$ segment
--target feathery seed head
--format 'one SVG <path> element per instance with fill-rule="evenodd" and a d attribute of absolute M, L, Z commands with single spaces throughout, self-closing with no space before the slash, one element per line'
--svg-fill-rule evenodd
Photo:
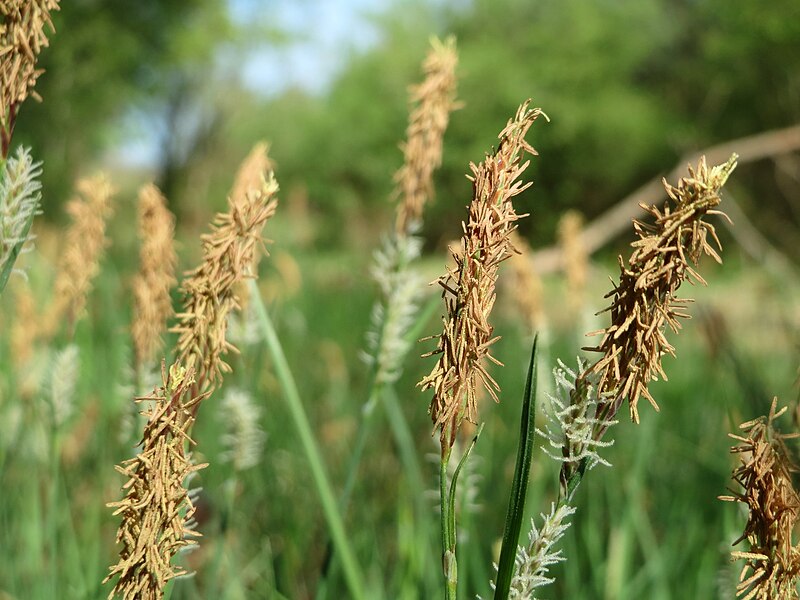
<path fill-rule="evenodd" d="M 220 459 L 224 462 L 230 462 L 234 470 L 239 472 L 257 465 L 261 456 L 266 436 L 259 424 L 262 411 L 253 401 L 248 393 L 239 389 L 230 389 L 225 393 L 220 406 L 220 418 L 227 423 L 227 430 L 221 440 L 225 450 Z"/>
<path fill-rule="evenodd" d="M 561 505 L 557 508 L 553 503 L 550 513 L 540 515 L 543 520 L 541 530 L 537 529 L 532 518 L 528 546 L 518 546 L 514 574 L 512 578 L 509 593 L 508 600 L 535 600 L 534 594 L 536 589 L 552 583 L 555 579 L 548 577 L 549 567 L 565 560 L 561 550 L 554 550 L 555 545 L 563 536 L 570 524 L 567 520 L 575 512 L 575 508 L 567 504 Z M 492 590 L 496 586 L 492 583 Z"/>
<path fill-rule="evenodd" d="M 598 423 L 596 416 L 597 400 L 597 389 L 589 377 L 578 375 L 585 373 L 586 363 L 578 357 L 577 362 L 577 371 L 572 370 L 559 360 L 559 366 L 553 370 L 555 385 L 555 395 L 547 394 L 550 402 L 550 410 L 546 411 L 547 421 L 544 431 L 537 431 L 543 436 L 547 438 L 548 446 L 541 446 L 545 453 L 555 460 L 569 464 L 576 469 L 582 461 L 586 461 L 586 468 L 590 469 L 599 464 L 610 466 L 608 462 L 599 455 L 598 450 L 612 445 L 613 441 L 606 442 L 594 439 L 593 434 Z M 605 423 L 606 427 L 616 422 Z"/>
<path fill-rule="evenodd" d="M 125 499 L 106 505 L 115 509 L 114 515 L 121 515 L 122 521 L 117 534 L 117 543 L 122 544 L 119 561 L 112 567 L 104 582 L 117 578 L 108 600 L 119 594 L 125 600 L 144 599 L 160 600 L 169 581 L 187 573 L 181 566 L 170 564 L 177 551 L 195 544 L 200 534 L 192 529 L 195 508 L 192 497 L 185 486 L 190 476 L 207 465 L 194 465 L 185 447 L 195 445 L 188 433 L 194 421 L 191 411 L 201 397 L 190 397 L 195 372 L 176 363 L 168 371 L 162 365 L 162 386 L 149 397 L 137 398 L 137 402 L 151 404 L 143 414 L 147 418 L 140 453 L 116 468 L 129 479 L 123 487 L 126 492 Z"/>
<path fill-rule="evenodd" d="M 412 324 L 418 308 L 420 293 L 423 288 L 423 282 L 415 271 L 407 267 L 420 256 L 422 244 L 421 239 L 413 235 L 395 236 L 386 237 L 381 249 L 375 252 L 371 275 L 378 284 L 381 297 L 380 301 L 375 303 L 371 315 L 371 327 L 366 336 L 367 350 L 363 356 L 368 365 L 375 365 L 375 379 L 377 384 L 390 384 L 397 380 L 402 370 L 402 359 L 407 353 L 411 344 L 406 338 L 406 334 Z"/>
<path fill-rule="evenodd" d="M 410 115 L 406 133 L 407 139 L 402 148 L 404 155 L 404 164 L 395 176 L 396 194 L 402 198 L 397 210 L 396 233 L 400 236 L 408 234 L 411 225 L 420 221 L 425 203 L 433 196 L 433 172 L 441 166 L 443 137 L 447 127 L 450 113 L 458 107 L 455 97 L 457 81 L 455 71 L 458 61 L 454 37 L 449 37 L 443 43 L 434 37 L 432 47 L 423 64 L 426 77 L 422 83 L 411 88 L 411 103 L 415 106 Z"/>
<path fill-rule="evenodd" d="M 439 429 L 442 452 L 452 447 L 458 429 L 464 418 L 477 422 L 476 389 L 482 384 L 496 402 L 499 387 L 486 369 L 485 360 L 500 363 L 490 355 L 489 348 L 497 340 L 493 336 L 493 329 L 488 320 L 495 300 L 495 284 L 500 263 L 511 255 L 513 249 L 508 238 L 519 218 L 511 200 L 530 186 L 517 180 L 530 163 L 522 160 L 525 153 L 536 155 L 535 151 L 524 139 L 529 128 L 542 113 L 539 108 L 531 109 L 528 102 L 524 103 L 500 134 L 500 148 L 478 165 L 471 164 L 473 188 L 473 199 L 470 205 L 468 221 L 462 224 L 463 231 L 461 252 L 450 250 L 456 266 L 439 279 L 447 311 L 437 349 L 424 356 L 439 355 L 437 363 L 429 375 L 419 383 L 423 390 L 433 389 L 434 393 L 429 409 L 435 429 Z"/>
<path fill-rule="evenodd" d="M 679 319 L 688 317 L 685 311 L 686 300 L 677 299 L 675 294 L 683 281 L 706 283 L 695 269 L 701 256 L 706 253 L 721 263 L 719 255 L 709 242 L 710 237 L 721 248 L 713 225 L 702 220 L 704 216 L 723 213 L 715 209 L 720 203 L 720 189 L 736 165 L 736 154 L 725 163 L 709 169 L 703 156 L 696 170 L 689 166 L 689 177 L 682 178 L 676 188 L 663 181 L 669 198 L 662 210 L 655 206 L 642 206 L 655 219 L 651 225 L 635 220 L 634 227 L 638 239 L 632 243 L 634 250 L 626 267 L 620 256 L 620 281 L 606 297 L 614 297 L 609 310 L 612 323 L 608 328 L 595 333 L 602 336 L 599 346 L 590 349 L 604 354 L 591 370 L 599 376 L 598 387 L 602 400 L 600 411 L 612 419 L 622 403 L 628 399 L 632 421 L 639 423 L 638 402 L 644 396 L 657 411 L 658 406 L 648 390 L 650 381 L 666 377 L 661 364 L 663 354 L 674 354 L 674 349 L 665 336 L 666 325 L 676 333 L 681 327 Z"/>
<path fill-rule="evenodd" d="M 134 361 L 139 372 L 150 367 L 162 345 L 161 337 L 166 327 L 166 321 L 172 314 L 170 291 L 176 282 L 175 273 L 177 261 L 173 243 L 175 223 L 175 218 L 166 206 L 166 200 L 157 188 L 151 184 L 141 188 L 139 195 L 138 213 L 140 246 L 140 260 L 139 271 L 133 282 L 134 311 L 132 326 L 132 332 L 134 351 Z"/>
<path fill-rule="evenodd" d="M 720 496 L 721 500 L 745 504 L 749 512 L 748 520 L 742 535 L 734 544 L 747 540 L 750 548 L 746 551 L 734 551 L 730 553 L 734 560 L 742 559 L 746 561 L 739 578 L 736 597 L 763 599 L 776 599 L 787 600 L 797 598 L 796 582 L 800 574 L 800 545 L 792 544 L 792 532 L 800 517 L 800 496 L 793 486 L 791 475 L 799 470 L 792 460 L 784 440 L 799 437 L 800 433 L 782 434 L 775 429 L 775 420 L 787 411 L 787 406 L 777 411 L 777 398 L 774 398 L 768 415 L 739 425 L 743 435 L 729 434 L 739 444 L 731 448 L 731 453 L 738 455 L 740 464 L 733 472 L 732 478 L 743 490 L 733 491 L 732 495 Z"/>
<path fill-rule="evenodd" d="M 0 181 L 0 271 L 4 269 L 9 261 L 15 261 L 18 255 L 30 250 L 33 237 L 29 232 L 33 216 L 40 213 L 41 185 L 39 178 L 42 173 L 41 162 L 34 162 L 28 150 L 20 147 L 15 155 L 7 160 Z"/>
<path fill-rule="evenodd" d="M 0 139 L 3 159 L 8 155 L 10 141 L 19 107 L 32 92 L 36 99 L 40 99 L 33 90 L 37 79 L 44 70 L 35 68 L 41 49 L 49 45 L 45 31 L 46 27 L 54 31 L 50 13 L 58 9 L 59 0 L 4 0 L 0 5 L 0 58 Z"/>
<path fill-rule="evenodd" d="M 71 344 L 56 353 L 52 361 L 49 383 L 49 390 L 50 406 L 52 413 L 52 421 L 55 428 L 59 428 L 70 418 L 73 408 L 73 404 L 79 372 L 79 349 L 77 345 Z"/>
<path fill-rule="evenodd" d="M 104 250 L 108 245 L 106 234 L 106 223 L 112 211 L 110 201 L 114 191 L 107 176 L 101 174 L 96 176 L 79 180 L 76 186 L 77 196 L 69 202 L 66 209 L 72 221 L 66 233 L 66 240 L 61 256 L 54 286 L 54 297 L 47 320 L 49 332 L 55 332 L 66 317 L 71 328 L 83 314 L 88 294 L 91 290 L 94 279 L 99 272 L 99 264 Z"/>
<path fill-rule="evenodd" d="M 259 142 L 253 147 L 251 151 L 239 167 L 234 181 L 234 185 L 230 194 L 230 199 L 231 203 L 236 204 L 247 201 L 249 190 L 259 190 L 261 185 L 261 181 L 265 173 L 274 171 L 274 166 L 268 155 L 269 145 L 265 142 Z"/>
<path fill-rule="evenodd" d="M 274 215 L 277 205 L 278 184 L 271 171 L 266 179 L 262 176 L 258 188 L 248 190 L 245 195 L 246 201 L 236 203 L 231 197 L 228 212 L 217 214 L 213 220 L 211 233 L 202 236 L 203 260 L 200 266 L 186 274 L 181 289 L 184 296 L 184 311 L 176 315 L 180 322 L 170 330 L 179 333 L 177 352 L 180 362 L 197 370 L 197 390 L 210 390 L 214 388 L 224 372 L 230 372 L 230 367 L 223 359 L 224 354 L 237 349 L 225 339 L 229 312 L 240 308 L 235 289 L 237 283 L 255 276 L 253 265 L 257 248 L 262 242 L 261 232 L 266 221 Z"/>

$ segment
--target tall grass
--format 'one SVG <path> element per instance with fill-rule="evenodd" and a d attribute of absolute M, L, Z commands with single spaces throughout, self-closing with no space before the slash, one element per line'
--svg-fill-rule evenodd
<path fill-rule="evenodd" d="M 180 278 L 181 307 L 172 309 L 178 263 L 172 241 L 177 225 L 156 188 L 146 185 L 139 194 L 139 252 L 108 246 L 124 224 L 113 218 L 111 181 L 103 176 L 80 179 L 56 260 L 27 251 L 24 266 L 31 282 L 9 277 L 12 294 L 3 294 L 2 380 L 0 384 L 0 471 L 5 492 L 0 499 L 0 597 L 268 598 L 533 598 L 546 584 L 557 598 L 712 597 L 721 578 L 741 598 L 796 597 L 797 553 L 792 537 L 800 505 L 792 484 L 794 435 L 777 431 L 777 403 L 759 420 L 739 418 L 756 410 L 702 346 L 701 329 L 673 341 L 689 305 L 676 294 L 683 283 L 706 283 L 697 266 L 702 256 L 721 259 L 713 219 L 724 207 L 722 188 L 736 164 L 698 165 L 673 186 L 664 182 L 670 199 L 635 224 L 631 255 L 621 258 L 594 353 L 557 366 L 552 383 L 538 385 L 552 356 L 576 355 L 575 331 L 601 303 L 599 270 L 576 243 L 579 219 L 567 215 L 560 230 L 568 277 L 535 278 L 528 241 L 516 231 L 529 186 L 521 180 L 535 152 L 525 137 L 542 112 L 524 102 L 499 135 L 499 145 L 471 168 L 472 198 L 447 273 L 436 280 L 443 300 L 426 298 L 425 277 L 442 259 L 424 256 L 419 235 L 433 190 L 449 115 L 457 107 L 455 42 L 432 42 L 421 83 L 411 89 L 411 108 L 396 189 L 397 207 L 381 248 L 371 260 L 349 252 L 329 256 L 299 247 L 283 247 L 295 270 L 266 259 L 263 228 L 281 245 L 294 217 L 279 208 L 277 178 L 265 144 L 256 145 L 235 176 L 226 208 L 200 238 L 201 262 Z M 38 165 L 23 151 L 5 163 L 3 206 L 26 205 L 28 213 L 3 209 L 3 267 L 14 268 L 38 205 Z M 714 501 L 729 469 L 721 431 L 742 419 L 734 481 L 740 488 L 723 498 L 747 505 L 745 530 Z M 737 363 L 762 368 L 765 384 L 784 392 L 795 369 L 784 339 Z M 720 290 L 698 291 L 702 304 L 720 303 L 735 288 L 741 296 L 754 293 L 755 269 L 728 264 L 708 277 Z M 725 544 L 739 537 L 750 546 L 731 555 L 745 563 L 739 580 L 726 570 Z M 779 332 L 775 314 L 792 309 L 777 303 L 757 312 L 757 331 Z M 443 313 L 433 352 L 415 358 L 414 341 L 436 328 L 434 315 Z M 268 293 L 283 277 L 300 290 L 294 297 Z M 38 36 L 56 3 L 38 2 Z M 658 422 L 643 413 L 643 401 L 666 414 Z M 617 425 L 624 404 L 635 426 Z M 3 144 L 14 128 L 6 105 Z M 131 420 L 131 396 L 143 420 Z M 138 267 L 117 257 L 139 254 Z M 161 380 L 145 389 L 160 363 Z M 585 476 L 597 464 L 607 467 L 595 477 Z M 528 353 L 533 331 L 543 331 Z"/>

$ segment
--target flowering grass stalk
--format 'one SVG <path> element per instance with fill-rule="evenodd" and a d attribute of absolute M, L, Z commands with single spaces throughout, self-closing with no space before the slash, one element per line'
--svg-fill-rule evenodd
<path fill-rule="evenodd" d="M 111 199 L 114 191 L 109 179 L 105 175 L 101 174 L 96 176 L 79 180 L 76 185 L 77 194 L 68 204 L 66 209 L 72 221 L 66 233 L 66 238 L 58 265 L 58 270 L 54 285 L 53 300 L 46 317 L 47 333 L 52 336 L 62 327 L 62 323 L 66 320 L 68 331 L 72 333 L 77 322 L 85 313 L 87 298 L 100 271 L 100 261 L 109 242 L 106 236 L 107 221 L 112 212 Z"/>
<path fill-rule="evenodd" d="M 181 549 L 194 545 L 200 535 L 193 527 L 194 504 L 190 492 L 184 487 L 191 476 L 207 464 L 193 464 L 191 454 L 186 450 L 195 444 L 188 434 L 193 422 L 193 407 L 201 400 L 201 396 L 191 396 L 195 373 L 174 363 L 168 371 L 162 366 L 163 386 L 151 396 L 135 399 L 140 403 L 149 401 L 153 404 L 144 413 L 148 420 L 144 430 L 140 453 L 116 468 L 129 480 L 123 487 L 127 494 L 123 500 L 107 504 L 123 519 L 117 534 L 117 543 L 122 544 L 119 561 L 113 565 L 103 583 L 117 579 L 108 599 L 119 596 L 126 600 L 159 600 L 163 598 L 166 585 L 173 579 L 186 574 L 185 568 L 172 564 L 172 559 Z"/>
<path fill-rule="evenodd" d="M 740 465 L 733 471 L 732 479 L 742 491 L 732 491 L 731 495 L 720 496 L 720 500 L 744 504 L 748 511 L 748 519 L 743 533 L 733 545 L 746 540 L 750 547 L 745 551 L 731 551 L 732 560 L 745 560 L 740 574 L 735 596 L 745 599 L 789 600 L 798 598 L 797 582 L 800 577 L 800 544 L 793 544 L 792 534 L 800 518 L 800 495 L 794 486 L 792 479 L 799 469 L 792 459 L 785 440 L 800 437 L 800 433 L 780 434 L 774 422 L 789 409 L 785 406 L 778 411 L 776 398 L 774 398 L 768 415 L 739 425 L 741 434 L 728 434 L 739 443 L 731 448 L 731 453 L 738 456 Z"/>
<path fill-rule="evenodd" d="M 139 191 L 138 216 L 140 245 L 139 259 L 139 271 L 133 282 L 133 316 L 131 328 L 133 341 L 135 370 L 137 382 L 141 381 L 142 372 L 154 362 L 163 344 L 162 335 L 166 329 L 166 321 L 173 313 L 169 290 L 176 284 L 175 272 L 177 261 L 174 245 L 175 218 L 166 206 L 166 200 L 154 185 L 146 185 Z"/>
<path fill-rule="evenodd" d="M 653 218 L 652 224 L 634 220 L 634 229 L 638 239 L 632 243 L 633 251 L 627 265 L 620 256 L 620 280 L 606 296 L 614 298 L 606 311 L 611 313 L 611 326 L 588 335 L 601 335 L 598 346 L 586 349 L 601 353 L 601 357 L 582 371 L 576 379 L 570 402 L 573 406 L 585 401 L 581 395 L 591 394 L 597 406 L 591 431 L 584 431 L 583 441 L 577 444 L 567 436 L 562 447 L 561 498 L 570 500 L 592 458 L 588 456 L 579 457 L 584 449 L 600 442 L 624 401 L 628 401 L 632 421 L 639 423 L 638 401 L 645 397 L 657 411 L 658 407 L 648 388 L 650 382 L 666 376 L 661 363 L 664 354 L 674 355 L 674 348 L 665 336 L 667 327 L 677 334 L 681 327 L 680 319 L 688 318 L 685 308 L 690 301 L 676 297 L 677 290 L 684 281 L 706 283 L 696 270 L 701 256 L 707 255 L 721 263 L 721 258 L 710 242 L 721 248 L 714 226 L 702 219 L 710 215 L 728 216 L 717 209 L 721 201 L 720 190 L 735 167 L 737 158 L 734 154 L 726 163 L 709 168 L 703 156 L 695 169 L 689 166 L 689 176 L 681 179 L 676 187 L 663 181 L 669 199 L 662 210 L 655 206 L 644 207 Z"/>
<path fill-rule="evenodd" d="M 0 294 L 4 288 L 13 269 L 19 255 L 30 250 L 33 237 L 30 230 L 34 216 L 40 213 L 41 193 L 41 162 L 34 162 L 28 150 L 20 148 L 15 156 L 7 159 L 0 175 Z"/>
<path fill-rule="evenodd" d="M 464 223 L 460 252 L 450 249 L 455 266 L 439 279 L 447 312 L 443 320 L 443 332 L 439 335 L 437 349 L 423 356 L 439 355 L 432 372 L 417 384 L 424 390 L 432 389 L 434 393 L 429 410 L 434 426 L 434 432 L 439 431 L 441 449 L 440 482 L 443 558 L 447 599 L 456 598 L 457 572 L 455 522 L 450 499 L 454 497 L 455 477 L 448 490 L 447 467 L 458 429 L 465 418 L 477 424 L 476 391 L 482 385 L 496 402 L 499 386 L 486 370 L 486 360 L 501 364 L 489 354 L 489 348 L 498 339 L 492 336 L 493 329 L 488 320 L 495 298 L 495 284 L 500 263 L 511 256 L 512 248 L 509 239 L 519 217 L 511 200 L 530 186 L 517 180 L 530 163 L 524 160 L 525 153 L 536 155 L 535 151 L 524 139 L 532 123 L 543 113 L 538 108 L 530 109 L 528 100 L 520 106 L 515 116 L 499 134 L 499 148 L 478 165 L 472 164 L 473 199 L 470 205 L 468 221 Z"/>
<path fill-rule="evenodd" d="M 2 59 L 0 63 L 0 154 L 4 160 L 9 154 L 11 139 L 20 106 L 30 94 L 36 99 L 40 99 L 33 89 L 43 70 L 36 67 L 40 51 L 49 44 L 45 28 L 54 31 L 50 13 L 59 9 L 59 0 L 4 0 L 0 5 L 0 55 Z"/>
<path fill-rule="evenodd" d="M 237 350 L 226 338 L 228 315 L 240 307 L 235 287 L 245 280 L 255 276 L 254 265 L 257 247 L 262 243 L 261 232 L 264 225 L 275 213 L 278 202 L 276 195 L 279 189 L 273 173 L 269 172 L 265 178 L 262 173 L 259 188 L 250 188 L 244 201 L 229 197 L 229 212 L 216 214 L 211 233 L 202 236 L 203 262 L 195 269 L 187 273 L 181 286 L 184 297 L 183 311 L 176 315 L 180 322 L 170 330 L 179 334 L 176 352 L 181 363 L 197 370 L 195 387 L 197 392 L 213 390 L 219 382 L 223 373 L 231 372 L 231 368 L 223 359 L 226 353 Z"/>
<path fill-rule="evenodd" d="M 706 283 L 695 269 L 702 255 L 709 255 L 720 263 L 720 256 L 709 242 L 709 237 L 720 247 L 714 227 L 702 219 L 707 215 L 725 215 L 716 208 L 720 202 L 720 190 L 737 163 L 735 154 L 726 163 L 709 169 L 702 157 L 696 170 L 689 166 L 689 176 L 681 179 L 676 188 L 663 181 L 669 198 L 664 208 L 644 207 L 654 220 L 650 225 L 634 220 L 634 228 L 638 238 L 632 245 L 634 250 L 627 264 L 620 258 L 620 281 L 608 295 L 614 299 L 607 311 L 611 313 L 611 325 L 597 333 L 603 337 L 597 347 L 588 349 L 603 354 L 595 363 L 587 364 L 579 359 L 575 372 L 562 364 L 554 370 L 556 393 L 550 398 L 551 408 L 543 435 L 547 438 L 546 454 L 561 462 L 559 498 L 551 512 L 550 521 L 564 509 L 570 515 L 572 499 L 586 471 L 598 464 L 609 465 L 598 453 L 613 442 L 603 440 L 604 433 L 614 424 L 617 410 L 628 399 L 632 421 L 639 423 L 638 400 L 644 396 L 657 411 L 658 407 L 648 389 L 649 382 L 666 376 L 660 361 L 664 354 L 674 354 L 674 348 L 665 337 L 666 326 L 678 333 L 681 318 L 689 318 L 683 310 L 688 301 L 676 298 L 676 292 L 683 281 Z M 532 563 L 529 558 L 540 550 L 553 557 L 550 563 L 564 559 L 560 554 L 550 555 L 552 546 L 563 533 L 561 516 L 557 526 L 532 531 L 528 548 L 519 548 L 516 585 L 532 594 L 532 589 L 553 581 L 545 576 L 547 562 Z"/>

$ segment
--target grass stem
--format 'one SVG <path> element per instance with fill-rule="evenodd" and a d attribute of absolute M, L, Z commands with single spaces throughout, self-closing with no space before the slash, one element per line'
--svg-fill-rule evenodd
<path fill-rule="evenodd" d="M 251 296 L 273 365 L 278 380 L 308 461 L 321 502 L 324 515 L 336 550 L 339 555 L 347 584 L 352 598 L 362 600 L 366 599 L 361 571 L 345 532 L 343 523 L 327 473 L 294 379 L 276 332 L 267 312 L 255 281 L 249 280 Z"/>

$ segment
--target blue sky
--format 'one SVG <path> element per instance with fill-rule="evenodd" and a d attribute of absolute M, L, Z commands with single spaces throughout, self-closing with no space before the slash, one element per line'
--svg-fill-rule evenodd
<path fill-rule="evenodd" d="M 329 83 L 351 51 L 365 50 L 379 41 L 379 34 L 370 20 L 370 15 L 380 13 L 390 4 L 389 0 L 230 0 L 231 13 L 237 21 L 260 20 L 274 25 L 277 29 L 285 31 L 298 40 L 284 46 L 265 45 L 255 46 L 245 60 L 242 75 L 247 86 L 266 94 L 276 93 L 288 87 L 300 87 L 313 91 L 320 91 Z"/>
<path fill-rule="evenodd" d="M 391 4 L 390 0 L 228 0 L 231 13 L 235 21 L 264 23 L 289 34 L 292 43 L 276 44 L 268 40 L 262 43 L 257 40 L 238 64 L 242 64 L 242 82 L 252 90 L 268 95 L 277 94 L 288 88 L 299 87 L 314 92 L 322 91 L 331 82 L 351 51 L 365 50 L 379 41 L 378 31 L 371 22 L 370 15 L 378 14 Z M 151 166 L 158 151 L 158 136 L 151 133 L 158 129 L 152 123 L 141 127 L 142 120 L 150 119 L 151 115 L 134 111 L 128 118 L 132 129 L 141 133 L 129 139 L 112 152 L 112 160 L 130 165 Z"/>

